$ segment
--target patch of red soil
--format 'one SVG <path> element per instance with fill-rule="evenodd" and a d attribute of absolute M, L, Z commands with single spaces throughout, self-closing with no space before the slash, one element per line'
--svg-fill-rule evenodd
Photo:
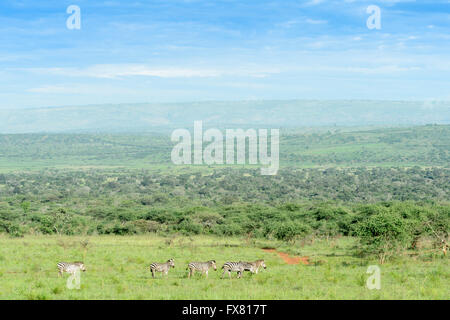
<path fill-rule="evenodd" d="M 294 256 L 289 256 L 289 254 L 282 252 L 280 252 L 274 249 L 263 249 L 264 251 L 278 254 L 286 263 L 292 265 L 299 264 L 300 262 L 306 265 L 310 264 L 309 263 L 309 257 L 305 256 L 304 257 Z"/>

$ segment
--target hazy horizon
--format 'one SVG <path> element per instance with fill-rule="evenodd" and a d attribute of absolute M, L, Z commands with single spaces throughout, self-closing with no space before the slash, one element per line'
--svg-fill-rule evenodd
<path fill-rule="evenodd" d="M 432 124 L 450 124 L 450 102 L 444 101 L 387 101 L 365 100 L 245 100 L 243 101 L 205 101 L 177 103 L 101 104 L 90 105 L 34 108 L 0 109 L 0 133 L 81 132 L 161 132 L 177 128 L 192 127 L 195 120 L 202 120 L 206 126 L 223 128 L 250 127 L 292 128 L 335 127 L 400 126 L 408 126 Z"/>
<path fill-rule="evenodd" d="M 380 102 L 387 103 L 392 102 L 423 103 L 424 105 L 438 103 L 448 103 L 450 108 L 450 99 L 348 99 L 344 98 L 338 99 L 324 99 L 292 98 L 290 99 L 217 99 L 215 100 L 205 99 L 173 101 L 157 101 L 149 102 L 151 101 L 129 102 L 107 103 L 66 104 L 56 105 L 40 105 L 9 108 L 0 106 L 0 110 L 12 111 L 18 109 L 24 110 L 35 109 L 45 109 L 68 108 L 84 108 L 109 105 L 163 105 L 184 104 L 207 103 L 225 103 L 248 102 L 286 102 L 299 101 L 332 102 Z"/>

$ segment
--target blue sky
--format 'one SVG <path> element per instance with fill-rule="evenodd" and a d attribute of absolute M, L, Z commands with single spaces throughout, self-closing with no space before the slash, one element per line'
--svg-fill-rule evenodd
<path fill-rule="evenodd" d="M 114 103 L 265 99 L 361 99 L 450 100 L 450 0 L 419 1 L 397 0 L 372 1 L 358 0 L 309 0 L 303 1 L 279 0 L 218 0 L 98 1 L 90 0 L 68 1 L 0 0 L 0 108 L 14 108 Z M 66 29 L 68 5 L 78 5 L 81 9 L 81 30 Z M 366 25 L 369 14 L 365 11 L 370 4 L 381 7 L 381 30 L 369 30 Z"/>

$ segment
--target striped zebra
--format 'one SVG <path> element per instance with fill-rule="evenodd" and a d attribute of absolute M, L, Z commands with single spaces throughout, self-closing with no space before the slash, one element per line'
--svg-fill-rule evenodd
<path fill-rule="evenodd" d="M 230 280 L 231 278 L 231 272 L 237 272 L 238 275 L 237 278 L 241 278 L 242 274 L 246 268 L 251 269 L 253 270 L 254 266 L 246 262 L 240 261 L 238 262 L 226 262 L 222 267 L 223 271 L 222 275 L 222 279 L 226 271 L 229 275 Z"/>
<path fill-rule="evenodd" d="M 245 271 L 249 271 L 252 273 L 258 273 L 260 267 L 262 267 L 265 269 L 267 268 L 263 259 L 260 259 L 253 262 L 245 262 L 248 264 L 244 268 Z"/>
<path fill-rule="evenodd" d="M 76 273 L 74 272 L 81 271 L 86 272 L 86 268 L 83 262 L 74 262 L 70 263 L 64 262 L 59 262 L 57 265 L 59 272 L 58 271 L 58 276 L 62 276 L 64 272 L 66 272 L 72 274 L 72 275 Z"/>
<path fill-rule="evenodd" d="M 195 271 L 201 272 L 202 274 L 206 274 L 206 278 L 208 278 L 208 272 L 211 267 L 216 271 L 217 269 L 215 260 L 209 260 L 211 261 L 203 262 L 190 262 L 188 265 L 189 272 L 188 274 L 188 278 L 189 278 L 194 275 Z"/>
<path fill-rule="evenodd" d="M 155 278 L 155 272 L 162 272 L 162 273 L 161 277 L 163 274 L 167 276 L 168 274 L 168 272 L 171 267 L 173 268 L 175 267 L 174 263 L 174 259 L 169 259 L 167 262 L 163 263 L 152 263 L 150 266 L 150 270 L 152 274 L 152 277 Z"/>

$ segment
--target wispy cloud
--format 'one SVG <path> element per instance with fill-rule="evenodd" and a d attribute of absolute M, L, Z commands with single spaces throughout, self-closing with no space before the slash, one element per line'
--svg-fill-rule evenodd
<path fill-rule="evenodd" d="M 325 24 L 329 22 L 327 20 L 323 20 L 311 19 L 309 18 L 305 20 L 306 23 L 311 24 Z"/>
<path fill-rule="evenodd" d="M 170 78 L 210 78 L 226 76 L 244 76 L 260 78 L 272 74 L 281 72 L 275 68 L 271 68 L 253 69 L 244 67 L 240 67 L 235 69 L 225 69 L 221 68 L 201 69 L 177 68 L 172 67 L 162 68 L 153 68 L 145 65 L 133 64 L 108 64 L 106 65 L 95 65 L 84 68 L 37 68 L 19 69 L 19 70 L 32 73 L 56 75 L 68 77 L 80 77 L 93 78 L 118 79 L 128 77 L 134 77 L 138 76 L 143 77 Z"/>

